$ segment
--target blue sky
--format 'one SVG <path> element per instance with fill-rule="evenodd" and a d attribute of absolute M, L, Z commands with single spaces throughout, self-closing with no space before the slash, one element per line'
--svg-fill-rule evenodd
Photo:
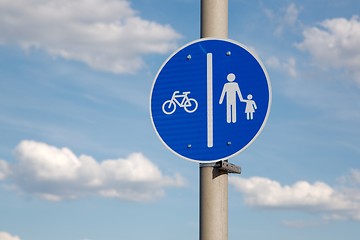
<path fill-rule="evenodd" d="M 182 0 L 155 1 L 89 0 L 72 1 L 68 0 L 0 0 L 0 240 L 74 240 L 155 239 L 162 240 L 198 239 L 198 175 L 199 167 L 197 163 L 184 160 L 168 151 L 157 137 L 151 124 L 149 113 L 149 95 L 154 78 L 163 61 L 180 46 L 199 38 L 200 1 Z M 242 167 L 242 175 L 229 175 L 229 239 L 294 239 L 321 240 L 354 239 L 359 235 L 360 209 L 360 20 L 359 16 L 360 2 L 352 0 L 334 1 L 255 1 L 229 0 L 229 37 L 253 49 L 262 60 L 268 71 L 272 85 L 273 99 L 270 116 L 262 133 L 250 147 L 229 161 Z"/>

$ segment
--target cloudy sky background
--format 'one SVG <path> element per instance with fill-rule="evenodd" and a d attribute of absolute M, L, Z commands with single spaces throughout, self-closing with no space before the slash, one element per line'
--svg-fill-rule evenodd
<path fill-rule="evenodd" d="M 198 239 L 198 164 L 181 159 L 169 152 L 159 141 L 151 125 L 148 106 L 151 86 L 156 73 L 164 60 L 177 48 L 199 37 L 200 1 L 184 0 L 155 1 L 95 0 L 40 0 L 0 0 L 0 240 L 50 240 L 175 239 Z M 360 208 L 360 46 L 360 3 L 354 0 L 334 1 L 292 1 L 278 0 L 270 2 L 258 1 L 229 0 L 229 37 L 254 49 L 266 66 L 270 76 L 273 92 L 273 103 L 269 119 L 263 132 L 253 145 L 230 161 L 242 167 L 243 174 L 229 176 L 229 239 L 297 239 L 320 240 L 355 239 L 359 236 Z"/>

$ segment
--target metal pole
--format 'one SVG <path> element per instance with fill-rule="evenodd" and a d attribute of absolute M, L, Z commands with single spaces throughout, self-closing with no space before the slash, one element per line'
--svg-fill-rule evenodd
<path fill-rule="evenodd" d="M 228 240 L 228 172 L 216 167 L 215 164 L 200 164 L 200 223 L 199 240 Z M 201 0 L 201 37 L 203 38 L 207 37 L 226 38 L 228 37 L 228 0 Z"/>
<path fill-rule="evenodd" d="M 228 0 L 201 0 L 201 38 L 209 37 L 226 38 L 228 37 Z"/>
<path fill-rule="evenodd" d="M 213 166 L 205 166 L 205 164 L 200 165 L 200 223 L 199 240 L 228 240 L 228 173 L 225 171 L 220 169 Z"/>

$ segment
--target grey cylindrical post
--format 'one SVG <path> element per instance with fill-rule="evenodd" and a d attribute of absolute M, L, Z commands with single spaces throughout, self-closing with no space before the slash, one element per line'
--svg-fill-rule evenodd
<path fill-rule="evenodd" d="M 228 0 L 201 0 L 201 37 L 203 38 L 207 37 L 228 38 Z"/>
<path fill-rule="evenodd" d="M 220 169 L 209 166 L 200 166 L 200 223 L 199 240 L 228 240 L 228 174 Z"/>
<path fill-rule="evenodd" d="M 200 164 L 200 221 L 199 240 L 228 240 L 228 173 L 208 164 Z M 207 37 L 224 38 L 228 38 L 228 0 L 201 0 L 201 37 L 203 38 Z"/>

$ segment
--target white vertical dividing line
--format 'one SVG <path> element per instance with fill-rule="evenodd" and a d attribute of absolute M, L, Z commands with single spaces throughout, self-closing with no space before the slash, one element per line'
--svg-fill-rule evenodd
<path fill-rule="evenodd" d="M 208 148 L 213 147 L 213 64 L 212 53 L 207 53 L 207 144 Z"/>

